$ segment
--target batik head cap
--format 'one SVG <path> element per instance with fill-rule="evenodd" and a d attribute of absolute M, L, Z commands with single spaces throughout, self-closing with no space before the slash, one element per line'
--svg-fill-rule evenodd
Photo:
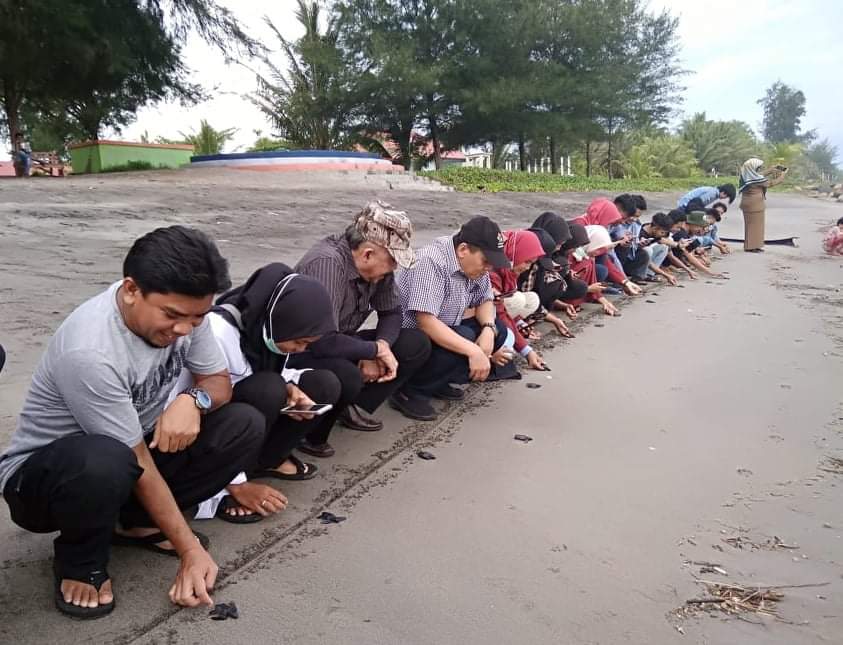
<path fill-rule="evenodd" d="M 364 239 L 372 243 L 385 247 L 399 266 L 406 269 L 412 267 L 415 263 L 415 254 L 411 246 L 411 240 L 413 232 L 412 224 L 405 212 L 392 209 L 391 205 L 379 200 L 369 202 L 355 218 L 354 226 Z"/>

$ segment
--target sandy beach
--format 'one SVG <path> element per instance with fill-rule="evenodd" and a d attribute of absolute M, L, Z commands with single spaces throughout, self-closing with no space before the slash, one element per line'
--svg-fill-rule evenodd
<path fill-rule="evenodd" d="M 769 247 L 763 256 L 736 252 L 714 265 L 732 279 L 687 281 L 621 300 L 622 318 L 588 315 L 573 325 L 577 339 L 563 341 L 548 334 L 544 352 L 551 374 L 524 372 L 524 380 L 471 388 L 466 403 L 445 405 L 437 423 L 409 423 L 390 409 L 378 411 L 387 428 L 374 434 L 338 429 L 332 439 L 338 455 L 321 462 L 317 479 L 283 486 L 291 504 L 284 513 L 253 526 L 233 526 L 216 520 L 194 523 L 212 539 L 212 553 L 222 569 L 214 601 L 238 603 L 241 619 L 215 623 L 204 609 L 178 610 L 166 599 L 176 560 L 115 547 L 110 567 L 118 604 L 110 617 L 87 623 L 71 622 L 52 608 L 51 535 L 32 535 L 11 524 L 5 503 L 0 505 L 0 643 L 94 642 L 98 643 L 587 644 L 834 644 L 843 641 L 843 475 L 828 458 L 843 458 L 843 260 L 822 255 L 821 231 L 843 214 L 843 206 L 774 192 L 768 202 L 768 237 L 799 236 L 799 248 Z M 596 194 L 459 194 L 413 178 L 352 174 L 299 174 L 187 170 L 47 180 L 0 180 L 0 339 L 9 356 L 0 380 L 0 444 L 6 445 L 37 360 L 55 328 L 74 307 L 120 277 L 122 258 L 134 238 L 155 227 L 177 223 L 200 227 L 217 240 L 237 283 L 267 261 L 294 261 L 319 237 L 342 230 L 364 202 L 377 196 L 408 212 L 417 229 L 417 245 L 452 231 L 471 215 L 489 214 L 505 229 L 526 226 L 543 210 L 579 215 Z M 772 617 L 726 614 L 707 604 L 700 612 L 677 611 L 708 592 L 696 579 L 750 586 L 788 586 Z M 728 212 L 720 235 L 743 236 L 737 203 Z M 672 208 L 677 194 L 648 194 L 649 213 Z M 322 526 L 315 517 L 325 509 L 349 518 L 340 525 Z M 436 461 L 421 461 L 414 453 L 423 448 L 436 454 Z M 512 440 L 516 432 L 534 437 L 527 445 Z"/>

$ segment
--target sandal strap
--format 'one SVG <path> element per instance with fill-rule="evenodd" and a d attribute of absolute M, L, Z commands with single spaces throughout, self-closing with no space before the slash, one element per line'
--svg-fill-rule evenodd
<path fill-rule="evenodd" d="M 93 586 L 98 592 L 104 583 L 110 579 L 110 575 L 105 568 L 93 570 L 88 570 L 84 572 L 73 571 L 71 567 L 67 567 L 58 562 L 54 561 L 54 574 L 58 583 L 64 580 L 70 580 L 84 583 Z"/>

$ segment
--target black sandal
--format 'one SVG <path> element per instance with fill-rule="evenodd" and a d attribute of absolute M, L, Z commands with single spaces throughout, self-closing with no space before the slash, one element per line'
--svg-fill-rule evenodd
<path fill-rule="evenodd" d="M 276 469 L 267 469 L 254 472 L 249 476 L 255 478 L 272 478 L 287 481 L 298 481 L 309 480 L 316 476 L 319 468 L 315 465 L 310 463 L 304 462 L 291 454 L 287 459 L 291 461 L 296 467 L 296 473 L 292 474 L 285 474 Z"/>
<path fill-rule="evenodd" d="M 160 531 L 144 537 L 133 537 L 116 533 L 112 534 L 111 544 L 117 546 L 125 546 L 134 547 L 173 557 L 180 557 L 175 549 L 166 549 L 158 546 L 158 543 L 166 541 L 169 539 Z M 193 531 L 195 536 L 203 548 L 207 551 L 210 546 L 210 541 L 207 536 L 197 531 Z"/>
<path fill-rule="evenodd" d="M 254 512 L 247 514 L 228 513 L 229 510 L 237 508 L 246 508 L 239 504 L 231 495 L 227 495 L 220 501 L 215 515 L 218 519 L 235 524 L 249 524 L 258 522 L 264 519 L 259 513 Z"/>
<path fill-rule="evenodd" d="M 115 607 L 114 598 L 110 603 L 100 604 L 96 607 L 84 607 L 65 601 L 61 588 L 62 580 L 72 580 L 92 585 L 98 593 L 105 581 L 111 580 L 108 572 L 104 570 L 92 571 L 82 576 L 61 574 L 58 564 L 54 561 L 55 594 L 54 598 L 56 607 L 58 611 L 71 617 L 84 620 L 100 618 L 107 615 L 113 611 Z"/>

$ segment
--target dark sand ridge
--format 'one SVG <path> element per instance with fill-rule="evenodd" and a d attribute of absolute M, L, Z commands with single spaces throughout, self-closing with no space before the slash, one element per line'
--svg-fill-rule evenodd
<path fill-rule="evenodd" d="M 839 217 L 839 207 L 776 194 L 771 199 L 770 233 L 802 235 L 801 249 L 771 249 L 763 258 L 738 254 L 716 265 L 734 276 L 728 283 L 684 282 L 685 289 L 662 289 L 653 304 L 633 300 L 620 320 L 599 317 L 572 342 L 557 341 L 547 354 L 554 376 L 528 375 L 543 388 L 528 391 L 522 383 L 485 387 L 435 425 L 407 424 L 391 411 L 383 411 L 388 430 L 371 436 L 341 430 L 335 435 L 338 454 L 315 481 L 284 486 L 292 505 L 282 515 L 253 528 L 202 522 L 226 575 L 215 599 L 237 601 L 242 619 L 213 624 L 202 611 L 173 611 L 165 598 L 176 564 L 148 554 L 115 549 L 112 565 L 119 605 L 114 617 L 88 624 L 70 623 L 52 610 L 49 571 L 50 537 L 25 535 L 2 514 L 2 642 L 50 642 L 91 639 L 97 642 L 443 642 L 624 642 L 793 643 L 834 642 L 841 632 L 843 529 L 838 478 L 816 467 L 826 454 L 840 454 L 840 261 L 819 256 L 819 226 Z M 428 191 L 402 180 L 332 175 L 303 180 L 298 176 L 192 171 L 56 181 L 0 182 L 0 255 L 4 278 L 0 293 L 0 334 L 11 355 L 0 381 L 0 441 L 5 442 L 35 363 L 51 332 L 71 308 L 119 276 L 120 262 L 131 239 L 154 226 L 177 222 L 200 226 L 219 239 L 237 281 L 268 260 L 294 260 L 315 238 L 342 229 L 356 209 L 375 194 L 410 212 L 422 242 L 453 229 L 469 215 L 484 211 L 506 227 L 523 225 L 544 209 L 578 215 L 593 195 L 469 195 Z M 727 580 L 790 584 L 831 581 L 829 587 L 788 591 L 781 614 L 801 626 L 707 619 L 683 623 L 683 638 L 665 615 L 698 593 L 684 560 L 717 561 L 731 574 Z M 720 540 L 739 533 L 760 543 L 773 534 L 800 550 L 737 550 Z M 350 516 L 345 524 L 327 530 L 310 518 L 325 508 Z M 571 400 L 575 380 L 583 407 L 563 419 L 553 412 Z M 672 205 L 675 195 L 650 195 L 651 211 Z M 422 445 L 438 454 L 437 462 L 420 462 L 412 455 Z M 697 361 L 695 369 L 684 369 L 672 358 L 677 350 Z M 537 437 L 526 447 L 510 441 L 515 430 Z M 734 207 L 725 227 L 730 235 L 740 230 Z M 684 420 L 692 396 L 701 414 Z"/>

